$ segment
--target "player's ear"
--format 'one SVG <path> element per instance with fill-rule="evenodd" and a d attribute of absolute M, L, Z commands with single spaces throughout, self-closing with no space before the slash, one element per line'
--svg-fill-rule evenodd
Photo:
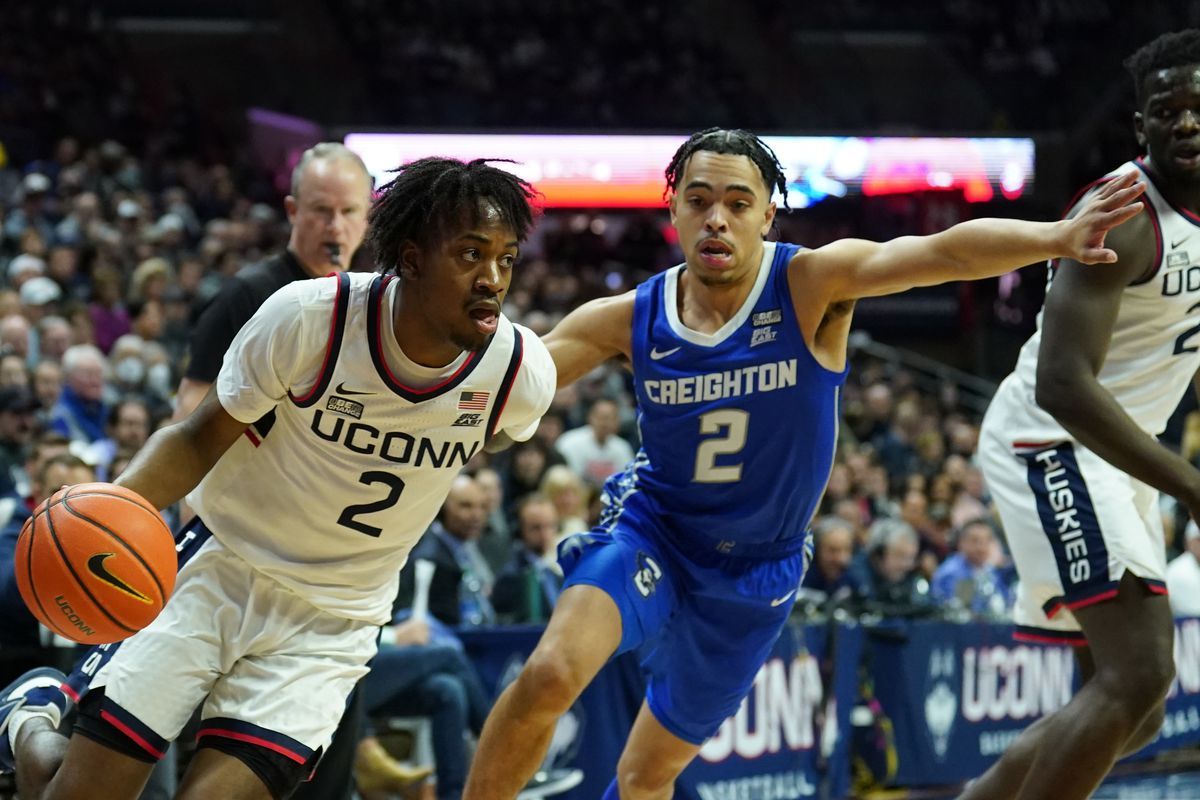
<path fill-rule="evenodd" d="M 770 231 L 777 212 L 777 204 L 773 201 L 769 203 L 765 216 L 765 220 L 759 234 L 764 238 L 766 238 Z"/>
<path fill-rule="evenodd" d="M 397 261 L 397 273 L 405 280 L 414 280 L 419 278 L 421 254 L 420 248 L 413 241 L 406 241 L 401 245 Z"/>
<path fill-rule="evenodd" d="M 1144 126 L 1144 115 L 1140 112 L 1135 112 L 1133 116 L 1134 130 L 1137 143 L 1140 147 L 1145 148 L 1147 144 L 1147 141 Z"/>

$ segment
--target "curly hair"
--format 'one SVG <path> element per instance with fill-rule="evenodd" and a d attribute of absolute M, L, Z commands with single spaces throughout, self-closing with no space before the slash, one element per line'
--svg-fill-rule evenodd
<path fill-rule="evenodd" d="M 488 163 L 499 159 L 478 159 L 468 162 L 442 157 L 427 157 L 408 163 L 394 170 L 396 177 L 381 188 L 368 216 L 369 225 L 366 239 L 381 270 L 385 272 L 396 269 L 401 247 L 408 240 L 424 247 L 443 241 L 453 226 L 464 224 L 475 226 L 481 222 L 484 203 L 495 209 L 503 221 L 523 242 L 532 226 L 535 215 L 533 200 L 539 195 L 527 181 Z"/>
<path fill-rule="evenodd" d="M 1138 105 L 1145 103 L 1145 82 L 1148 76 L 1161 70 L 1190 65 L 1200 64 L 1200 29 L 1187 29 L 1181 31 L 1164 34 L 1141 47 L 1124 61 L 1124 65 L 1133 79 Z"/>

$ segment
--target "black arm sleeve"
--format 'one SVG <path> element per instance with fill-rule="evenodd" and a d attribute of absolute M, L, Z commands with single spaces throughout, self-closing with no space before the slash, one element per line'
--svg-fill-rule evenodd
<path fill-rule="evenodd" d="M 226 283 L 201 314 L 191 334 L 190 343 L 190 357 L 186 373 L 188 379 L 208 383 L 215 382 L 221 367 L 224 355 L 237 333 L 258 309 L 263 299 L 255 289 L 242 280 L 235 278 Z"/>

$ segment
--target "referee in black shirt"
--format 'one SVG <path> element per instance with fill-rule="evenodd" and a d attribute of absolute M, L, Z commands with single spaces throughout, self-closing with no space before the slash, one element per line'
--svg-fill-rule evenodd
<path fill-rule="evenodd" d="M 305 151 L 293 172 L 290 193 L 285 199 L 285 208 L 292 227 L 286 251 L 240 271 L 224 285 L 200 316 L 190 338 L 190 358 L 187 371 L 178 388 L 174 420 L 183 419 L 199 404 L 217 378 L 225 353 L 237 333 L 270 295 L 292 281 L 323 276 L 346 269 L 365 234 L 373 181 L 359 156 L 340 143 L 321 143 Z"/>
<path fill-rule="evenodd" d="M 292 226 L 286 252 L 242 269 L 222 287 L 200 316 L 191 334 L 189 365 L 178 389 L 174 419 L 183 419 L 200 403 L 216 380 L 226 351 L 237 333 L 271 294 L 293 281 L 322 276 L 346 269 L 365 235 L 373 181 L 360 157 L 340 143 L 320 143 L 305 151 L 294 170 L 284 208 Z M 353 783 L 353 764 L 363 722 L 361 693 L 356 690 L 312 781 L 300 785 L 292 800 L 349 800 Z"/>

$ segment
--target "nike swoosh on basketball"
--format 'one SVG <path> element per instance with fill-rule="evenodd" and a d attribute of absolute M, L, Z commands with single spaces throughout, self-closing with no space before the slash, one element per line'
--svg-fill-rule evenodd
<path fill-rule="evenodd" d="M 354 390 L 348 389 L 344 387 L 344 382 L 342 382 L 336 387 L 335 392 L 339 394 L 350 395 L 366 395 L 375 394 L 375 392 Z"/>
<path fill-rule="evenodd" d="M 129 595 L 140 601 L 147 603 L 151 602 L 150 598 L 135 589 L 118 577 L 109 572 L 105 564 L 106 560 L 116 553 L 98 553 L 89 558 L 87 564 L 89 571 L 100 580 Z"/>
<path fill-rule="evenodd" d="M 790 599 L 796 592 L 793 590 L 782 597 L 771 601 L 771 607 L 777 607 L 781 605 Z"/>
<path fill-rule="evenodd" d="M 652 360 L 659 360 L 668 356 L 676 352 L 681 349 L 681 347 L 677 347 L 664 351 L 659 351 L 655 348 L 652 347 L 649 355 Z"/>

